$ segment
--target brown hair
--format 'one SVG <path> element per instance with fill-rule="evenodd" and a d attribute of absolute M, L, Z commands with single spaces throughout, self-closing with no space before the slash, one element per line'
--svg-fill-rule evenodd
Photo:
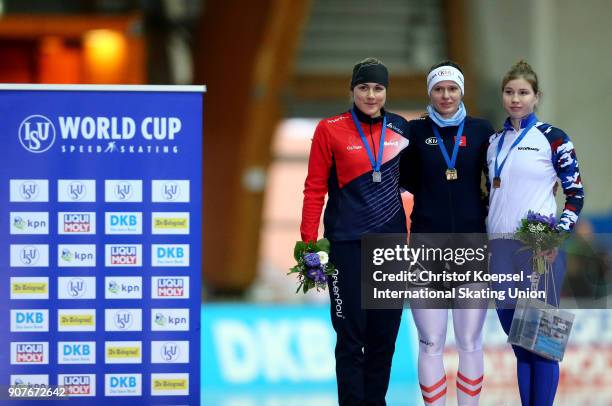
<path fill-rule="evenodd" d="M 523 78 L 531 85 L 532 89 L 536 95 L 540 95 L 539 83 L 537 75 L 532 68 L 525 60 L 521 59 L 511 67 L 509 71 L 505 75 L 502 81 L 501 89 L 503 93 L 503 91 L 508 82 L 516 79 Z"/>

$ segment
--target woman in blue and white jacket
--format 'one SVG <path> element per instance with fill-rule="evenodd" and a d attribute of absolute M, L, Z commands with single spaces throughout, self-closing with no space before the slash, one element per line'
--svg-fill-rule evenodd
<path fill-rule="evenodd" d="M 511 68 L 502 81 L 503 105 L 509 116 L 502 130 L 491 137 L 487 153 L 487 164 L 489 169 L 490 203 L 487 223 L 491 253 L 490 272 L 496 274 L 522 274 L 522 282 L 508 282 L 495 284 L 494 288 L 506 292 L 506 300 L 498 302 L 498 315 L 504 331 L 508 334 L 514 313 L 515 301 L 508 299 L 508 292 L 515 288 L 526 291 L 531 285 L 529 278 L 532 260 L 530 250 L 521 250 L 522 244 L 512 238 L 522 219 L 531 211 L 545 215 L 558 212 L 553 190 L 559 178 L 565 197 L 565 205 L 557 226 L 559 232 L 569 232 L 576 222 L 583 205 L 584 193 L 573 144 L 563 131 L 539 120 L 534 113 L 540 94 L 537 75 L 526 62 L 520 61 Z M 553 404 L 559 377 L 559 364 L 519 347 L 513 346 L 517 361 L 517 374 L 522 405 L 548 406 Z M 564 259 L 554 249 L 544 254 L 554 270 L 547 274 L 548 302 L 558 306 L 559 293 L 565 269 Z M 544 285 L 544 278 L 540 279 L 540 290 Z"/>

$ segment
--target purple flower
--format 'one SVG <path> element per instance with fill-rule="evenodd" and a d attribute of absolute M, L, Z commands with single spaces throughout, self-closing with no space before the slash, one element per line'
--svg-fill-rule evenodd
<path fill-rule="evenodd" d="M 556 220 L 555 216 L 552 213 L 548 216 L 543 215 L 539 213 L 536 213 L 530 210 L 527 215 L 527 218 L 528 222 L 535 222 L 544 224 L 554 229 L 556 225 Z"/>
<path fill-rule="evenodd" d="M 316 283 L 324 283 L 327 281 L 327 277 L 322 266 L 318 266 L 320 267 L 308 269 L 307 272 L 307 276 Z"/>
<path fill-rule="evenodd" d="M 320 266 L 321 264 L 319 255 L 315 253 L 308 253 L 304 255 L 304 261 L 305 265 L 309 268 L 316 268 Z"/>

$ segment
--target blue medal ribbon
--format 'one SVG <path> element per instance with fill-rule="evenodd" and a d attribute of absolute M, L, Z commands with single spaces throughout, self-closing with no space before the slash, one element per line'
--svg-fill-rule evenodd
<path fill-rule="evenodd" d="M 366 138 L 362 128 L 358 119 L 353 109 L 351 109 L 351 113 L 353 121 L 358 131 L 360 136 L 368 155 L 372 168 L 375 173 L 380 173 L 380 169 L 382 161 L 383 154 L 386 129 L 386 116 L 383 117 L 379 151 L 377 160 L 375 160 L 373 153 Z"/>
<path fill-rule="evenodd" d="M 432 129 L 436 137 L 438 145 L 441 151 L 445 161 L 448 169 L 454 169 L 455 167 L 464 126 L 465 119 L 461 121 L 458 129 L 453 150 L 452 157 L 449 156 L 439 132 L 435 124 L 432 124 Z"/>
<path fill-rule="evenodd" d="M 514 142 L 510 147 L 505 157 L 501 163 L 501 165 L 498 165 L 498 161 L 504 141 L 505 136 L 507 129 L 505 129 L 498 143 L 497 148 L 495 160 L 495 171 L 494 175 L 497 182 L 501 182 L 501 172 L 511 152 L 523 139 L 528 132 L 534 127 L 538 120 L 534 120 L 531 124 L 524 128 L 523 132 L 521 134 Z"/>

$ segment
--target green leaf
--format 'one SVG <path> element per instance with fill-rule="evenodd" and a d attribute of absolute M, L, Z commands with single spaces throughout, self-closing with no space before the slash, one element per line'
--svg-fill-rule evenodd
<path fill-rule="evenodd" d="M 308 290 L 308 286 L 305 284 L 303 284 L 303 293 L 306 294 Z"/>
<path fill-rule="evenodd" d="M 307 249 L 308 245 L 302 241 L 297 241 L 294 248 L 294 259 L 299 262 L 302 258 L 303 252 Z"/>
<path fill-rule="evenodd" d="M 316 244 L 316 249 L 319 251 L 323 251 L 329 254 L 330 250 L 330 243 L 328 239 L 324 238 L 319 240 L 318 240 Z"/>

